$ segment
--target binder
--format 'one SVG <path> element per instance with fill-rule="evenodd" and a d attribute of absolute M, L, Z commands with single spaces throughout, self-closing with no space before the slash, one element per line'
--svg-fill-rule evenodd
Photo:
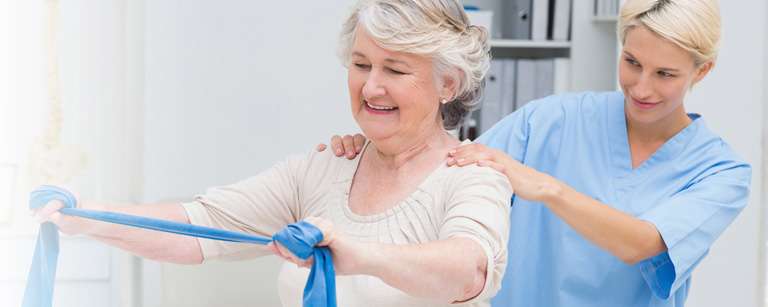
<path fill-rule="evenodd" d="M 547 37 L 549 21 L 550 0 L 532 0 L 532 9 L 531 32 L 531 39 L 535 41 L 542 41 L 547 40 Z"/>
<path fill-rule="evenodd" d="M 554 58 L 554 89 L 553 94 L 557 94 L 564 93 L 570 91 L 570 82 L 571 78 L 570 67 L 570 58 Z"/>
<path fill-rule="evenodd" d="M 507 0 L 503 2 L 502 7 L 505 17 L 502 22 L 502 37 L 509 39 L 518 39 L 527 40 L 531 39 L 531 12 L 532 0 Z"/>
<path fill-rule="evenodd" d="M 517 70 L 515 91 L 516 89 L 515 98 L 515 109 L 519 109 L 524 105 L 537 97 L 536 86 L 537 79 L 536 74 L 536 59 L 519 59 L 517 62 Z"/>
<path fill-rule="evenodd" d="M 502 118 L 516 110 L 516 91 L 517 69 L 517 60 L 513 59 L 505 59 L 503 69 L 502 96 L 502 106 L 500 116 Z"/>
<path fill-rule="evenodd" d="M 504 77 L 504 59 L 493 59 L 486 77 L 486 81 L 483 98 L 480 106 L 479 113 L 478 131 L 483 132 L 487 130 L 501 119 L 502 109 L 502 84 Z"/>
<path fill-rule="evenodd" d="M 535 63 L 535 70 L 536 68 L 535 77 L 535 99 L 542 98 L 554 94 L 555 76 L 555 64 L 554 59 L 538 59 Z"/>
<path fill-rule="evenodd" d="M 553 40 L 560 41 L 566 41 L 570 39 L 570 30 L 571 8 L 571 0 L 554 0 L 554 7 L 552 37 Z"/>

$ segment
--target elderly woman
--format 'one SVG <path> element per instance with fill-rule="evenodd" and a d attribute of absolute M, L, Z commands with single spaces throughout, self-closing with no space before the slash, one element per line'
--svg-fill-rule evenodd
<path fill-rule="evenodd" d="M 622 48 L 619 60 L 619 82 L 622 92 L 595 93 L 589 92 L 552 96 L 532 102 L 502 120 L 479 138 L 479 144 L 465 145 L 452 152 L 449 164 L 463 166 L 477 164 L 494 168 L 506 174 L 514 190 L 509 248 L 510 259 L 502 290 L 494 300 L 494 306 L 606 306 L 684 306 L 691 284 L 691 275 L 716 239 L 731 223 L 747 203 L 752 168 L 734 153 L 730 146 L 707 127 L 702 116 L 685 112 L 685 95 L 709 73 L 715 63 L 720 37 L 720 16 L 717 0 L 627 0 L 622 6 L 618 32 Z M 335 138 L 335 149 L 354 157 L 354 145 L 348 136 L 345 143 Z"/>
<path fill-rule="evenodd" d="M 348 85 L 353 116 L 370 140 L 355 160 L 337 159 L 330 153 L 313 153 L 291 158 L 254 177 L 231 185 L 213 188 L 189 203 L 145 206 L 110 207 L 90 202 L 81 203 L 81 207 L 132 214 L 269 236 L 291 223 L 306 220 L 323 230 L 324 244 L 331 249 L 337 275 L 337 298 L 340 306 L 440 306 L 462 301 L 474 306 L 487 306 L 499 287 L 506 264 L 510 186 L 505 177 L 494 169 L 480 167 L 450 168 L 446 166 L 448 152 L 461 143 L 445 129 L 455 127 L 476 102 L 489 61 L 487 34 L 483 29 L 471 25 L 457 0 L 396 0 L 360 1 L 344 25 L 341 37 L 342 60 L 348 66 Z M 214 259 L 241 259 L 275 253 L 301 266 L 285 263 L 278 278 L 280 298 L 285 306 L 300 306 L 307 266 L 280 245 L 262 246 L 203 240 L 91 221 L 57 213 L 62 204 L 52 202 L 38 212 L 42 219 L 54 222 L 65 233 L 88 235 L 147 258 L 171 262 L 194 264 Z"/>

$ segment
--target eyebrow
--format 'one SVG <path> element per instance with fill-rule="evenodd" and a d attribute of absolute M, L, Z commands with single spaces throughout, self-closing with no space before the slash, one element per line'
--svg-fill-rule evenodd
<path fill-rule="evenodd" d="M 411 66 L 406 62 L 402 60 L 391 58 L 387 58 L 383 61 L 385 62 L 395 64 L 401 64 L 409 68 L 411 68 Z M 356 57 L 366 58 L 367 57 L 363 54 L 359 52 L 355 51 L 356 52 L 352 52 L 351 56 Z"/>
<path fill-rule="evenodd" d="M 660 70 L 674 72 L 679 72 L 679 69 L 671 68 L 659 67 L 661 68 L 657 68 Z M 636 59 L 636 57 L 629 52 L 627 51 L 623 51 L 624 54 L 634 59 Z"/>

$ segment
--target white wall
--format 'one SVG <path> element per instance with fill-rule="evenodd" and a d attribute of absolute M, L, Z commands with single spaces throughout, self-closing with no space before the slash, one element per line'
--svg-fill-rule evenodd
<path fill-rule="evenodd" d="M 145 1 L 144 57 L 145 81 L 144 199 L 148 201 L 189 198 L 211 186 L 230 183 L 253 175 L 290 154 L 309 151 L 319 142 L 328 140 L 331 134 L 358 131 L 350 115 L 346 83 L 346 72 L 336 57 L 337 35 L 352 1 L 236 1 L 216 2 L 201 0 Z M 277 259 L 270 258 L 238 263 L 216 263 L 197 268 L 144 262 L 144 306 L 270 306 L 278 304 L 276 293 Z"/>
<path fill-rule="evenodd" d="M 177 1 L 147 2 L 145 36 L 146 104 L 144 129 L 147 133 L 144 145 L 145 200 L 189 197 L 211 185 L 231 182 L 254 174 L 289 153 L 305 151 L 331 134 L 356 130 L 349 117 L 345 89 L 344 72 L 334 57 L 336 33 L 351 0 L 339 3 L 304 1 L 299 4 L 232 2 L 225 4 L 198 1 Z M 717 69 L 689 96 L 690 111 L 702 113 L 709 126 L 731 144 L 754 168 L 752 198 L 749 205 L 730 229 L 717 241 L 710 254 L 695 273 L 688 306 L 760 306 L 762 299 L 761 207 L 763 196 L 763 158 L 762 136 L 766 80 L 764 59 L 766 42 L 765 36 L 745 35 L 763 27 L 768 14 L 764 0 L 721 1 L 724 24 L 722 51 Z M 274 293 L 275 260 L 259 260 L 232 264 L 217 264 L 194 268 L 146 263 L 145 305 L 179 305 L 202 306 L 223 298 L 229 306 L 276 304 Z M 579 0 L 574 7 L 576 28 L 571 52 L 574 90 L 610 90 L 616 82 L 613 23 L 588 23 L 579 18 L 589 18 L 591 6 Z"/>
<path fill-rule="evenodd" d="M 766 102 L 765 89 L 768 84 L 766 65 L 766 37 L 765 32 L 768 9 L 764 0 L 746 1 L 720 1 L 723 22 L 721 51 L 716 68 L 689 96 L 687 103 L 688 111 L 701 113 L 711 129 L 722 136 L 753 168 L 752 194 L 749 204 L 734 223 L 714 245 L 710 253 L 693 275 L 693 285 L 687 306 L 762 306 L 764 302 L 762 281 L 765 274 L 763 265 L 765 258 L 762 247 L 765 241 L 762 228 L 764 223 L 763 202 L 765 196 L 763 186 L 765 149 L 762 142 L 765 117 L 764 103 Z"/>
<path fill-rule="evenodd" d="M 126 81 L 130 65 L 125 46 L 125 9 L 123 0 L 104 1 L 16 1 L 14 26 L 17 36 L 13 44 L 16 54 L 13 62 L 15 121 L 13 134 L 17 137 L 11 146 L 22 177 L 35 181 L 36 174 L 26 166 L 33 158 L 30 147 L 50 125 L 61 134 L 53 138 L 59 152 L 42 152 L 43 159 L 35 159 L 55 174 L 49 177 L 62 180 L 51 183 L 66 184 L 88 199 L 133 200 L 138 194 L 141 165 L 140 134 L 141 102 L 132 100 Z M 90 239 L 63 236 L 53 303 L 57 306 L 84 306 L 131 305 L 131 258 Z M 42 183 L 20 180 L 13 205 L 15 210 L 10 225 L 0 225 L 0 248 L 4 257 L 10 254 L 10 262 L 0 261 L 0 306 L 18 306 L 32 254 L 37 226 L 28 215 L 25 205 L 32 184 Z M 57 171 L 57 163 L 79 165 L 68 159 L 83 154 L 87 161 L 71 181 L 63 178 L 70 177 Z M 63 110 L 58 118 L 51 120 L 51 94 L 59 96 Z M 45 31 L 50 20 L 56 36 L 54 49 L 50 49 Z M 48 78 L 49 65 L 58 63 L 58 83 Z M 57 19 L 48 19 L 47 5 L 59 2 L 59 9 L 54 11 Z M 48 54 L 57 54 L 53 62 L 49 62 Z"/>

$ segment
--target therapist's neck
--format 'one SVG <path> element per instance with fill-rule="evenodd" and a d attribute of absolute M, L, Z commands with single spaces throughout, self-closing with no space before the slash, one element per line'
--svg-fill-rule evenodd
<path fill-rule="evenodd" d="M 377 168 L 385 170 L 398 170 L 413 164 L 423 162 L 430 163 L 443 160 L 447 154 L 447 151 L 461 144 L 457 139 L 444 130 L 441 124 L 421 130 L 414 135 L 406 137 L 404 136 L 378 142 L 373 141 L 370 152 L 372 157 L 371 161 Z"/>
<path fill-rule="evenodd" d="M 651 143 L 663 143 L 670 139 L 690 124 L 692 121 L 688 116 L 682 105 L 678 109 L 674 111 L 666 117 L 654 122 L 648 123 L 642 123 L 632 120 L 630 116 L 626 116 L 628 138 L 630 142 Z"/>

